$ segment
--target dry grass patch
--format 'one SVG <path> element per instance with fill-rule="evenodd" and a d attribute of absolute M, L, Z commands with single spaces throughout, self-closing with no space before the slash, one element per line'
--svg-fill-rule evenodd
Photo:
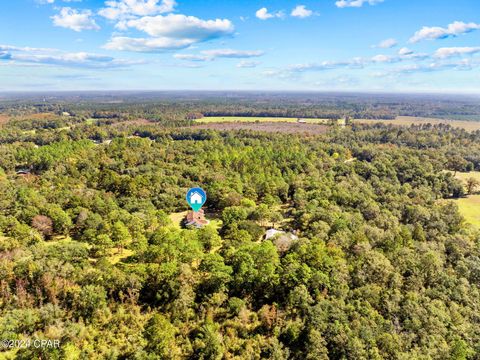
<path fill-rule="evenodd" d="M 318 135 L 326 133 L 328 131 L 329 127 L 325 125 L 316 124 L 300 123 L 276 122 L 227 122 L 225 123 L 209 123 L 191 127 L 194 129 L 207 129 L 224 131 L 245 130 L 258 131 L 262 132 L 275 133 L 298 134 Z"/>
<path fill-rule="evenodd" d="M 9 116 L 4 114 L 0 114 L 0 126 L 6 124 L 10 119 L 10 117 Z"/>
<path fill-rule="evenodd" d="M 421 125 L 430 124 L 434 125 L 443 124 L 447 124 L 453 127 L 462 128 L 468 131 L 473 131 L 480 130 L 480 121 L 473 121 L 451 120 L 442 119 L 434 118 L 416 117 L 408 116 L 400 116 L 393 120 L 387 120 L 357 119 L 353 122 L 365 124 L 370 124 L 370 125 L 379 123 L 388 124 L 399 126 Z"/>
<path fill-rule="evenodd" d="M 472 195 L 465 198 L 460 199 L 456 200 L 459 207 L 460 213 L 463 215 L 467 222 L 473 225 L 478 228 L 480 228 L 480 195 Z"/>

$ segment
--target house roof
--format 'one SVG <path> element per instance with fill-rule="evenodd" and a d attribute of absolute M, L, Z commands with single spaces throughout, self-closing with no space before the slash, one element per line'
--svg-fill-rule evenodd
<path fill-rule="evenodd" d="M 196 226 L 200 226 L 200 227 L 208 224 L 210 222 L 209 221 L 205 219 L 203 209 L 200 209 L 198 212 L 190 211 L 187 214 L 185 220 L 185 224 L 188 226 L 194 225 Z"/>
<path fill-rule="evenodd" d="M 284 233 L 286 232 L 275 229 L 271 228 L 273 229 L 268 229 L 265 234 L 265 239 L 267 239 L 267 240 L 272 238 L 279 234 L 286 234 Z"/>
<path fill-rule="evenodd" d="M 293 240 L 297 240 L 298 238 L 299 237 L 294 234 L 290 233 L 285 233 L 287 232 L 279 230 L 273 228 L 269 229 L 268 229 L 265 234 L 265 239 L 268 240 L 277 236 L 278 235 L 279 235 L 289 238 Z"/>

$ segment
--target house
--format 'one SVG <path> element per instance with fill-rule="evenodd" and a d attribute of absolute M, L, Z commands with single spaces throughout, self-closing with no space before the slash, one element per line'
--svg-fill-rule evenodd
<path fill-rule="evenodd" d="M 184 220 L 184 225 L 188 227 L 193 227 L 200 228 L 206 225 L 208 225 L 209 221 L 205 219 L 204 209 L 200 209 L 198 212 L 192 211 L 187 212 L 187 214 Z"/>
<path fill-rule="evenodd" d="M 198 204 L 203 205 L 203 196 L 199 193 L 195 191 L 190 196 L 190 204 Z"/>

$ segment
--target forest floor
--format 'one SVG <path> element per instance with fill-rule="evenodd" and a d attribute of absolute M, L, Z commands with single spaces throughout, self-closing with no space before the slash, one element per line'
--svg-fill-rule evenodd
<path fill-rule="evenodd" d="M 276 122 L 227 122 L 223 123 L 207 123 L 194 126 L 195 129 L 208 129 L 225 131 L 240 130 L 245 130 L 260 131 L 272 133 L 303 134 L 312 135 L 318 135 L 326 133 L 328 131 L 329 127 L 325 125 L 316 124 L 300 123 Z"/>
<path fill-rule="evenodd" d="M 453 127 L 462 128 L 468 131 L 473 131 L 480 130 L 480 121 L 475 121 L 453 120 L 433 118 L 418 117 L 408 116 L 398 116 L 395 120 L 357 119 L 354 120 L 355 123 L 370 124 L 370 125 L 378 123 L 391 124 L 391 125 L 404 126 L 430 124 L 434 125 L 443 124 L 447 124 Z"/>

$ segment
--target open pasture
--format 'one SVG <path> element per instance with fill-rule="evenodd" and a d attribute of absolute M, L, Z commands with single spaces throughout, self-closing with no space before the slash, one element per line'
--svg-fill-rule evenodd
<path fill-rule="evenodd" d="M 282 122 L 261 122 L 257 123 L 253 122 L 228 122 L 224 123 L 213 123 L 201 124 L 193 128 L 198 129 L 208 129 L 224 131 L 241 130 L 261 131 L 271 133 L 301 134 L 316 135 L 324 134 L 328 131 L 329 127 L 325 125 L 315 124 L 294 123 Z"/>
<path fill-rule="evenodd" d="M 206 117 L 196 120 L 196 122 L 201 123 L 211 123 L 234 122 L 252 123 L 259 122 L 270 122 L 293 123 L 298 123 L 299 120 L 305 123 L 323 124 L 327 124 L 329 121 L 329 119 L 325 119 L 315 118 L 317 119 L 290 117 L 255 117 L 225 116 L 214 116 L 210 117 Z"/>
<path fill-rule="evenodd" d="M 462 128 L 468 131 L 475 131 L 480 130 L 480 121 L 474 121 L 452 120 L 441 119 L 435 118 L 415 117 L 411 116 L 400 116 L 393 120 L 359 119 L 354 120 L 355 123 L 368 124 L 372 125 L 378 123 L 389 124 L 399 126 L 421 125 L 428 124 L 436 125 L 441 124 L 447 124 L 453 127 Z"/>

